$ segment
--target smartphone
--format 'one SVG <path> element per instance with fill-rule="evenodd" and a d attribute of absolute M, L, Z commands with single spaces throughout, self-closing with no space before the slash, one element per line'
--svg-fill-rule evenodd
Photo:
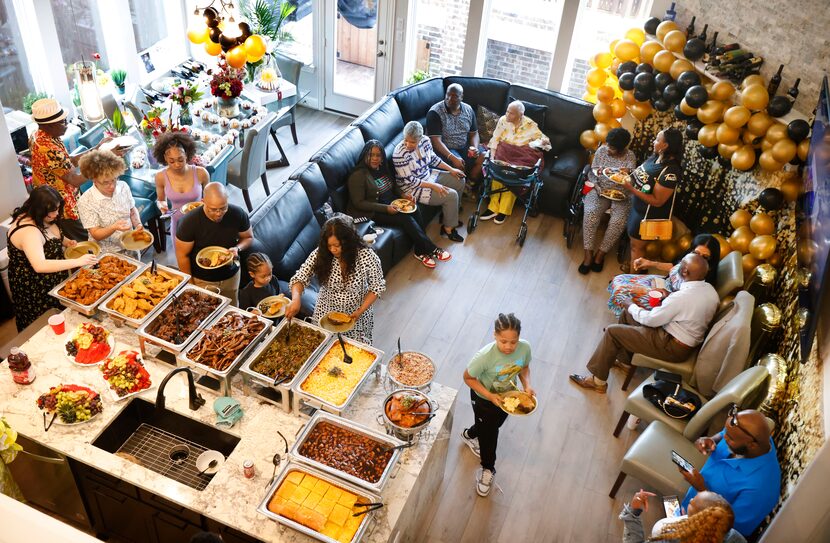
<path fill-rule="evenodd" d="M 672 457 L 672 461 L 682 469 L 688 472 L 690 472 L 695 468 L 691 463 L 676 452 L 676 451 L 672 450 L 671 453 Z"/>
<path fill-rule="evenodd" d="M 665 279 L 663 278 L 654 278 L 652 281 L 652 288 L 657 289 L 665 289 L 666 283 Z"/>
<path fill-rule="evenodd" d="M 676 517 L 681 516 L 680 503 L 678 497 L 675 495 L 663 496 L 663 504 L 666 516 L 668 518 Z"/>

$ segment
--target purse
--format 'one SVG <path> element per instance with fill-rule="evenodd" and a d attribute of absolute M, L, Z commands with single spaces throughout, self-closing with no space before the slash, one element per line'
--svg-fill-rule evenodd
<path fill-rule="evenodd" d="M 671 418 L 682 420 L 690 419 L 700 408 L 702 403 L 697 395 L 681 387 L 681 380 L 678 374 L 659 371 L 658 376 L 664 379 L 657 378 L 653 383 L 643 385 L 643 395 L 646 399 Z"/>
<path fill-rule="evenodd" d="M 644 218 L 640 221 L 639 232 L 640 239 L 645 241 L 658 240 L 671 240 L 673 231 L 672 216 L 677 190 L 675 189 L 672 196 L 672 202 L 668 219 L 648 219 L 648 214 L 652 205 L 648 205 Z M 666 168 L 664 168 L 658 178 L 662 175 Z"/>

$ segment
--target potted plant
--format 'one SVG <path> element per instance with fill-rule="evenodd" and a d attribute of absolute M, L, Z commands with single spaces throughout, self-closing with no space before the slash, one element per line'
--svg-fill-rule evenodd
<path fill-rule="evenodd" d="M 26 95 L 23 99 L 22 104 L 22 108 L 25 113 L 32 114 L 32 104 L 39 99 L 48 98 L 52 96 L 45 92 L 31 92 Z"/>
<path fill-rule="evenodd" d="M 285 0 L 240 0 L 240 12 L 243 18 L 250 22 L 251 33 L 267 37 L 270 42 L 266 55 L 258 61 L 246 63 L 245 68 L 247 72 L 247 81 L 252 82 L 257 69 L 271 59 L 275 46 L 282 42 L 293 41 L 293 36 L 282 28 L 288 17 L 292 15 L 298 6 Z"/>
<path fill-rule="evenodd" d="M 407 81 L 408 84 L 413 84 L 428 79 L 432 77 L 430 73 L 426 71 L 421 70 L 417 70 L 412 73 Z"/>
<path fill-rule="evenodd" d="M 125 93 L 125 89 L 126 71 L 120 69 L 116 69 L 111 72 L 110 76 L 117 89 L 118 93 L 123 95 Z"/>

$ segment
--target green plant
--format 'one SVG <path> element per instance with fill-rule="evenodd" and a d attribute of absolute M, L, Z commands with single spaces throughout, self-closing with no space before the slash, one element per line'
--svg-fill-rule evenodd
<path fill-rule="evenodd" d="M 110 128 L 110 132 L 114 135 L 125 135 L 129 129 L 119 108 L 116 107 L 113 113 L 112 117 L 109 121 Z"/>
<path fill-rule="evenodd" d="M 81 105 L 81 101 L 78 87 L 75 85 L 71 91 L 70 94 L 72 102 L 75 107 L 80 107 Z"/>
<path fill-rule="evenodd" d="M 116 70 L 112 70 L 110 76 L 114 84 L 119 87 L 124 86 L 127 74 L 125 70 L 117 69 Z"/>
<path fill-rule="evenodd" d="M 50 98 L 52 96 L 45 92 L 31 92 L 26 95 L 23 99 L 22 106 L 24 112 L 31 114 L 32 112 L 32 104 L 36 101 L 40 99 L 46 98 Z"/>
<path fill-rule="evenodd" d="M 296 6 L 284 0 L 253 0 L 253 5 L 251 0 L 241 0 L 239 5 L 242 18 L 250 22 L 252 34 L 262 35 L 277 43 L 284 41 L 292 41 L 294 36 L 281 28 L 288 17 L 296 10 Z"/>
<path fill-rule="evenodd" d="M 428 79 L 432 77 L 430 73 L 422 70 L 415 70 L 410 76 L 407 81 L 408 84 L 418 83 L 419 82 Z"/>

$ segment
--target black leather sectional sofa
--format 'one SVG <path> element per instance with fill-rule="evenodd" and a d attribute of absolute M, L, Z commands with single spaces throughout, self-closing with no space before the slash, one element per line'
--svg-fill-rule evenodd
<path fill-rule="evenodd" d="M 502 115 L 511 99 L 519 99 L 531 104 L 545 106 L 542 129 L 551 140 L 552 150 L 546 155 L 543 176 L 544 185 L 541 191 L 538 206 L 541 212 L 564 217 L 572 188 L 588 158 L 579 143 L 579 135 L 584 130 L 594 128 L 591 104 L 550 91 L 518 85 L 495 79 L 471 77 L 448 77 L 431 79 L 395 90 L 377 103 L 318 151 L 257 209 L 251 218 L 255 241 L 251 250 L 267 253 L 274 264 L 274 275 L 286 283 L 308 255 L 317 245 L 323 217 L 321 211 L 327 202 L 336 211 L 345 212 L 348 204 L 347 180 L 359 157 L 366 140 L 377 139 L 384 143 L 388 157 L 401 138 L 404 124 L 414 119 L 425 125 L 426 114 L 430 107 L 443 99 L 446 87 L 454 82 L 464 86 L 464 101 L 474 107 L 481 106 Z M 401 231 L 386 227 L 374 245 L 386 272 L 411 250 L 411 244 Z M 304 312 L 310 313 L 317 291 L 312 287 L 303 301 Z M 422 207 L 422 220 L 429 222 L 437 213 L 438 208 Z M 369 227 L 365 223 L 358 225 L 361 233 Z M 243 268 L 243 278 L 248 276 Z M 537 115 L 540 108 L 533 108 Z"/>

